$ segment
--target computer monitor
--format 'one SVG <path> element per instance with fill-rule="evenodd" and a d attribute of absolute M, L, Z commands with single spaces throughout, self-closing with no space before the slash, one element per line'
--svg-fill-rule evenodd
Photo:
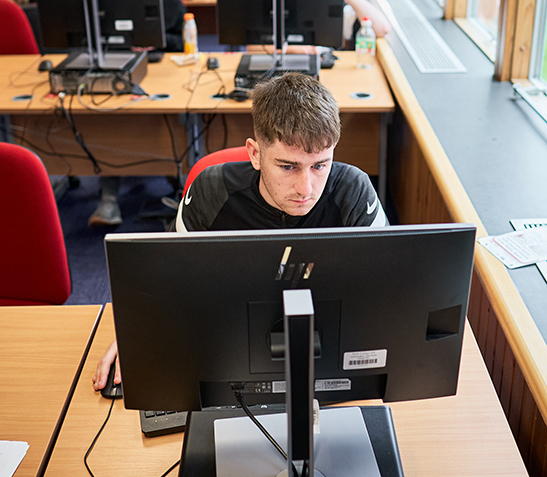
<path fill-rule="evenodd" d="M 151 46 L 161 48 L 165 47 L 165 30 L 163 10 L 163 0 L 98 0 L 98 5 L 103 46 L 108 48 L 128 50 L 132 47 L 147 47 Z M 84 0 L 37 0 L 38 10 L 44 47 L 67 49 L 88 46 L 85 17 Z M 91 1 L 88 0 L 88 8 L 91 15 Z M 92 22 L 92 14 L 89 21 Z"/>
<path fill-rule="evenodd" d="M 218 232 L 179 234 L 108 234 L 105 239 L 125 406 L 131 409 L 196 410 L 206 407 L 237 405 L 230 383 L 244 382 L 247 404 L 284 402 L 284 363 L 272 358 L 272 335 L 283 330 L 282 290 L 304 288 L 312 291 L 316 328 L 320 337 L 321 357 L 315 360 L 315 396 L 321 403 L 380 398 L 386 402 L 452 395 L 456 394 L 463 332 L 473 263 L 475 226 L 463 224 L 436 225 Z"/>
<path fill-rule="evenodd" d="M 336 48 L 340 47 L 342 43 L 343 0 L 285 0 L 285 34 L 289 44 L 312 45 L 318 45 Z M 217 30 L 220 44 L 239 45 L 259 44 L 268 45 L 273 44 L 273 0 L 217 0 Z"/>
<path fill-rule="evenodd" d="M 236 88 L 251 89 L 260 81 L 287 72 L 299 72 L 318 79 L 320 67 L 320 58 L 318 54 L 296 54 L 284 55 L 284 44 L 328 46 L 338 48 L 342 43 L 343 0 L 258 0 L 250 2 L 243 0 L 217 0 L 217 27 L 220 44 L 241 45 L 257 44 L 268 45 L 275 45 L 273 52 L 266 54 L 243 55 L 237 69 L 234 81 Z"/>

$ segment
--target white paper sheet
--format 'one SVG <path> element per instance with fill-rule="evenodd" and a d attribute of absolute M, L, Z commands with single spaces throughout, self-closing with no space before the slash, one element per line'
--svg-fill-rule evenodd
<path fill-rule="evenodd" d="M 541 227 L 537 228 L 521 230 L 500 235 L 483 237 L 477 241 L 486 248 L 501 261 L 508 268 L 513 269 L 533 264 L 547 259 L 547 227 Z"/>
<path fill-rule="evenodd" d="M 0 477 L 12 477 L 26 454 L 29 447 L 28 442 L 12 441 L 0 441 Z"/>

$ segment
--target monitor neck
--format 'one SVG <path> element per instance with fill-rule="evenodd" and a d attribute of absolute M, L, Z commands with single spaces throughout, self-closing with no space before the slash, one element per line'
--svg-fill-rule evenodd
<path fill-rule="evenodd" d="M 285 30 L 285 0 L 272 0 L 272 22 L 273 44 L 273 53 L 276 60 L 277 64 L 282 64 L 287 44 Z M 281 50 L 281 54 L 277 53 Z"/>
<path fill-rule="evenodd" d="M 314 308 L 310 290 L 285 290 L 283 294 L 284 316 L 286 400 L 288 427 L 287 444 L 288 464 L 288 477 L 293 477 L 293 462 L 297 468 L 303 467 L 308 469 L 307 476 L 313 477 L 314 467 L 313 422 L 314 372 Z"/>

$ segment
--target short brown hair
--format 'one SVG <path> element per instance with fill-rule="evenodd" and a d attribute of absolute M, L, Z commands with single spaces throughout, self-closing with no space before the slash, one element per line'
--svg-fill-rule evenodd
<path fill-rule="evenodd" d="M 338 106 L 329 90 L 318 81 L 301 73 L 287 73 L 281 76 L 257 84 L 252 94 L 253 103 L 252 110 L 255 132 L 257 141 L 264 141 L 270 144 L 277 140 L 291 146 L 299 147 L 308 153 L 318 153 L 338 143 L 340 136 L 341 127 Z"/>

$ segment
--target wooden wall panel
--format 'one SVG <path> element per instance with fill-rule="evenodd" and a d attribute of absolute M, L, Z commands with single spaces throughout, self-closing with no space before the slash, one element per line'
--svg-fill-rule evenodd
<path fill-rule="evenodd" d="M 495 360 L 496 356 L 497 335 L 498 329 L 498 322 L 496 318 L 489 307 L 488 322 L 486 333 L 486 339 L 484 352 L 483 354 L 485 363 L 488 369 L 491 376 L 493 376 L 494 370 L 496 366 Z"/>
<path fill-rule="evenodd" d="M 545 468 L 546 453 L 547 445 L 547 428 L 539 413 L 536 408 L 533 430 L 534 429 L 531 445 L 529 463 L 530 461 L 529 470 L 530 474 L 537 475 L 542 475 Z"/>
<path fill-rule="evenodd" d="M 497 328 L 496 335 L 495 354 L 494 359 L 495 367 L 492 373 L 492 380 L 497 393 L 501 397 L 503 379 L 506 372 L 508 380 L 512 380 L 513 370 L 513 364 L 511 361 L 505 370 L 506 354 L 510 352 L 510 347 L 507 346 L 507 342 L 500 326 L 496 318 Z"/>

